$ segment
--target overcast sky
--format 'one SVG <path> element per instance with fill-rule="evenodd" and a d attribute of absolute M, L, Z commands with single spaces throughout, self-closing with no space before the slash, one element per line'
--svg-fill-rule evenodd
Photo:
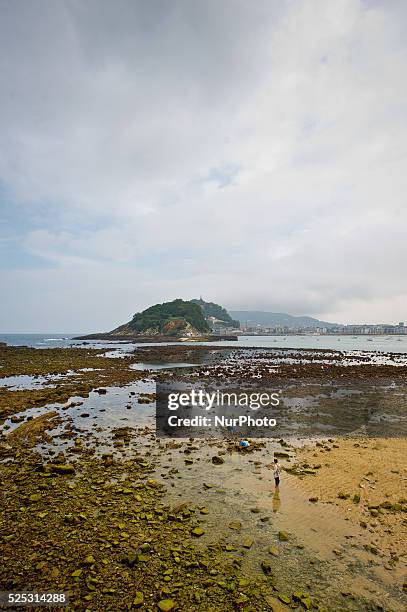
<path fill-rule="evenodd" d="M 0 287 L 0 332 L 88 332 L 111 329 L 151 303 L 201 296 L 232 309 L 253 309 L 311 315 L 338 322 L 407 322 L 407 98 L 407 3 L 403 0 L 274 0 L 0 0 Z"/>

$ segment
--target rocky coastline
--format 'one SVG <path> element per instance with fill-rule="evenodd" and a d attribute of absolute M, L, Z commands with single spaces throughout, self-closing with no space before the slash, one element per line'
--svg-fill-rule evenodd
<path fill-rule="evenodd" d="M 351 385 L 354 397 L 366 397 L 370 386 L 373 396 L 379 392 L 387 412 L 402 418 L 406 408 L 407 368 L 397 356 L 389 354 L 379 366 L 362 354 L 359 361 L 337 351 L 268 350 L 174 344 L 167 346 L 137 347 L 131 352 L 101 348 L 35 349 L 24 347 L 0 347 L 0 428 L 0 478 L 3 496 L 0 518 L 1 553 L 0 580 L 3 590 L 58 590 L 69 594 L 68 610 L 242 610 L 254 612 L 296 610 L 383 610 L 397 612 L 405 607 L 407 476 L 405 435 L 385 436 L 390 423 L 382 422 L 383 436 L 354 435 L 254 440 L 243 450 L 235 436 L 189 440 L 160 440 L 154 435 L 154 385 L 157 380 L 228 382 L 233 385 L 268 384 L 276 377 L 288 386 L 287 403 L 301 413 L 308 404 L 340 408 L 340 396 L 330 400 L 327 389 Z M 284 467 L 280 495 L 275 496 L 269 464 L 277 456 Z M 189 368 L 173 368 L 180 362 L 194 364 Z M 154 371 L 158 363 L 168 368 Z"/>

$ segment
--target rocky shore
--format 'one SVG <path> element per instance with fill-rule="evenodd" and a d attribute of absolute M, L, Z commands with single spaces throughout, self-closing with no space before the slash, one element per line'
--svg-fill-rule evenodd
<path fill-rule="evenodd" d="M 198 336 L 192 336 L 188 337 L 182 336 L 173 336 L 158 334 L 151 335 L 133 334 L 117 334 L 111 332 L 107 333 L 97 333 L 80 336 L 73 338 L 75 340 L 102 340 L 122 342 L 147 343 L 176 343 L 181 341 L 202 342 L 233 341 L 237 341 L 237 336 L 232 334 L 214 335 L 210 334 Z"/>
<path fill-rule="evenodd" d="M 407 437 L 325 436 L 309 439 L 251 440 L 248 449 L 241 449 L 233 434 L 223 439 L 158 440 L 154 432 L 154 381 L 161 378 L 188 382 L 206 377 L 204 381 L 265 384 L 276 377 L 291 384 L 287 405 L 304 407 L 304 400 L 328 404 L 332 400 L 320 390 L 328 384 L 362 385 L 363 398 L 368 386 L 381 389 L 387 412 L 405 418 L 406 368 L 390 355 L 380 366 L 362 355 L 356 365 L 355 358 L 333 351 L 318 352 L 239 350 L 232 347 L 160 346 L 139 348 L 118 358 L 112 350 L 87 348 L 38 350 L 0 346 L 0 425 L 1 543 L 0 582 L 2 590 L 64 590 L 69 596 L 68 610 L 171 610 L 190 611 L 244 610 L 254 612 L 292 610 L 383 610 L 395 612 L 406 608 L 407 465 Z M 279 495 L 274 491 L 269 463 L 278 456 L 284 470 Z M 172 368 L 179 362 L 195 364 L 189 368 Z M 169 366 L 164 370 L 153 370 L 156 363 Z"/>

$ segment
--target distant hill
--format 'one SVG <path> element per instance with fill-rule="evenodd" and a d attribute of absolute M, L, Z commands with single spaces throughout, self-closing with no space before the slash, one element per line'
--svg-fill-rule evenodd
<path fill-rule="evenodd" d="M 224 327 L 228 327 L 239 328 L 241 323 L 237 320 L 233 320 L 229 313 L 228 313 L 226 309 L 218 304 L 211 302 L 207 302 L 201 298 L 199 299 L 194 299 L 190 301 L 195 304 L 196 304 L 201 308 L 203 315 L 206 319 L 212 317 L 216 319 L 220 323 L 224 324 Z"/>
<path fill-rule="evenodd" d="M 111 331 L 110 334 L 117 336 L 128 336 L 137 334 L 144 335 L 162 335 L 166 336 L 199 335 L 210 332 L 210 328 L 203 315 L 202 310 L 197 304 L 179 299 L 173 301 L 155 305 L 148 308 L 141 312 L 134 315 L 131 321 Z"/>
<path fill-rule="evenodd" d="M 260 311 L 230 311 L 230 314 L 235 318 L 239 320 L 242 324 L 254 327 L 257 325 L 274 327 L 277 326 L 285 326 L 293 328 L 306 327 L 324 327 L 328 328 L 335 327 L 336 324 L 323 321 L 307 316 L 294 316 L 284 313 L 276 313 Z"/>

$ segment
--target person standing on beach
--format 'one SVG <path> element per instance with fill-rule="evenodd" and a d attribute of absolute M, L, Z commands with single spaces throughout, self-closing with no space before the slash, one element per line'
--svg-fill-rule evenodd
<path fill-rule="evenodd" d="M 279 488 L 280 481 L 281 467 L 279 463 L 277 458 L 275 458 L 273 467 L 275 486 L 276 490 L 280 489 Z"/>

